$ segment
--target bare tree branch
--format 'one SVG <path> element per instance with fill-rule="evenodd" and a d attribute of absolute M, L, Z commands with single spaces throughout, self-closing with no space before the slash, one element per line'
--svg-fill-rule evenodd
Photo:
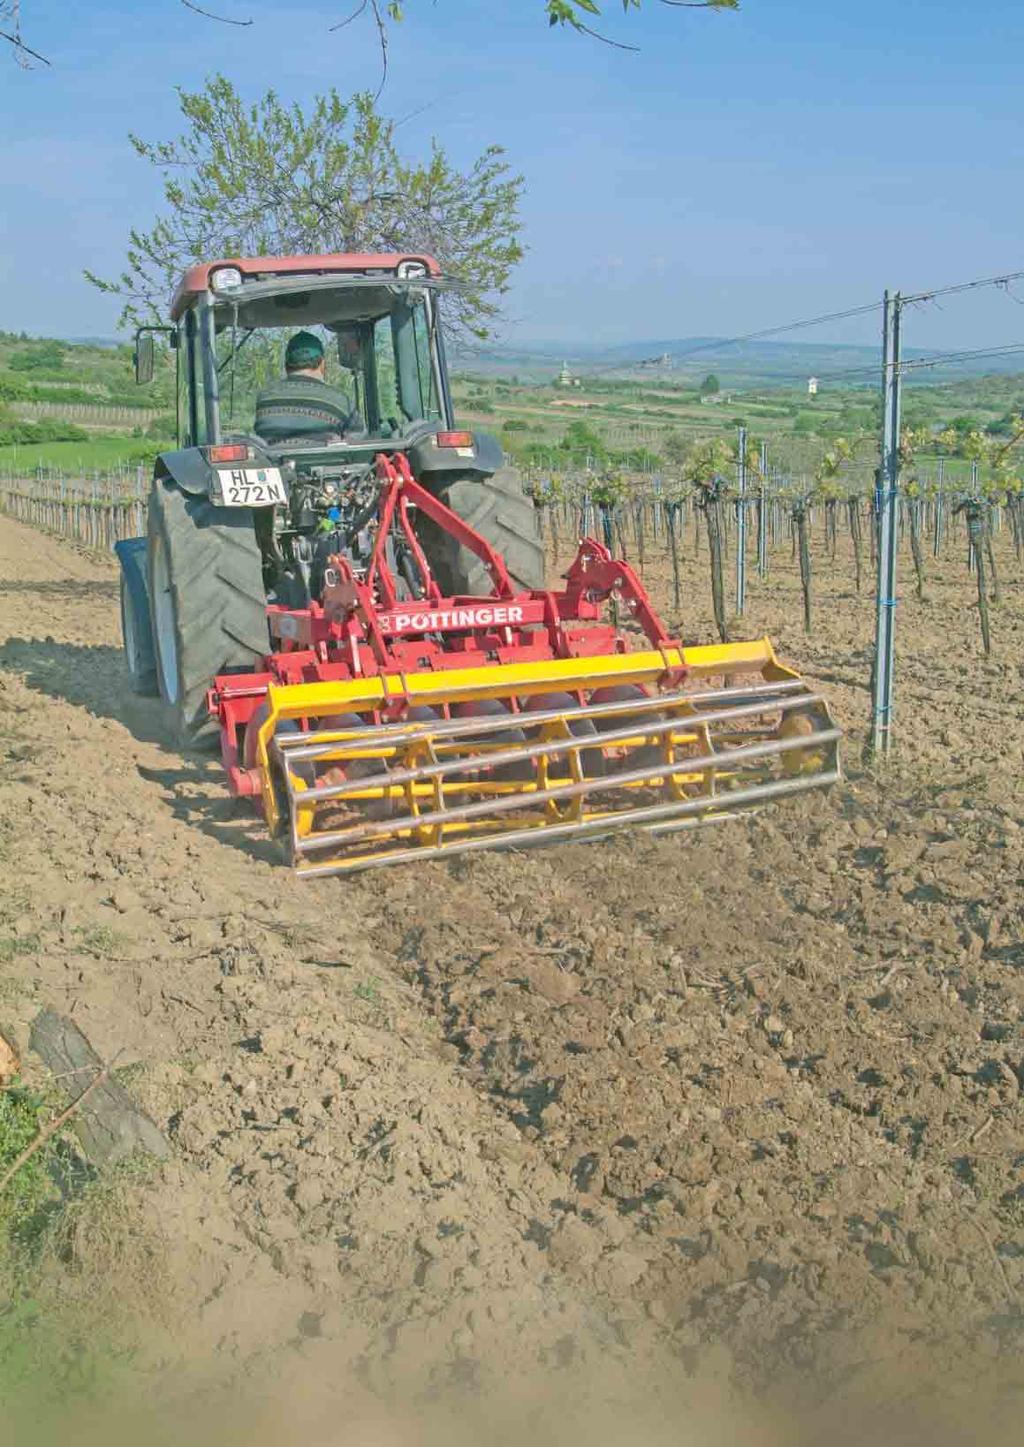
<path fill-rule="evenodd" d="M 617 41 L 579 22 L 574 28 L 608 46 L 625 51 L 637 53 L 641 47 Z"/>
<path fill-rule="evenodd" d="M 335 33 L 346 28 L 360 17 L 370 7 L 377 28 L 381 55 L 382 71 L 379 85 L 373 96 L 375 102 L 380 96 L 387 80 L 389 59 L 388 52 L 388 35 L 384 18 L 381 13 L 378 0 L 360 0 L 355 9 L 343 20 L 330 27 L 328 33 Z"/>
<path fill-rule="evenodd" d="M 362 15 L 367 7 L 369 0 L 360 0 L 360 2 L 348 17 L 332 26 L 329 27 L 329 33 L 334 33 L 345 28 L 352 23 Z"/>
<path fill-rule="evenodd" d="M 50 67 L 51 62 L 44 56 L 27 45 L 18 36 L 4 31 L 0 31 L 0 39 L 9 42 L 16 52 L 29 56 Z"/>
<path fill-rule="evenodd" d="M 388 52 L 388 33 L 378 5 L 378 0 L 371 0 L 372 9 L 378 32 L 381 51 L 382 71 L 380 82 L 374 96 L 375 101 L 379 99 L 387 80 L 389 59 Z"/>
<path fill-rule="evenodd" d="M 11 30 L 0 30 L 0 40 L 7 42 L 13 49 L 17 62 L 25 69 L 31 69 L 30 59 L 50 67 L 49 59 L 26 44 L 22 38 L 20 8 L 20 0 L 0 0 L 0 19 L 11 26 Z"/>
<path fill-rule="evenodd" d="M 238 20 L 216 14 L 202 8 L 191 0 L 181 0 L 182 6 L 206 18 L 222 23 L 239 27 L 248 27 L 254 24 L 253 19 Z"/>

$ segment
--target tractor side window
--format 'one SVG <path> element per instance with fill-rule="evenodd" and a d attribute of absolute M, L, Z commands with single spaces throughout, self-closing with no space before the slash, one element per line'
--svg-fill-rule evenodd
<path fill-rule="evenodd" d="M 433 364 L 429 323 L 426 304 L 421 302 L 413 308 L 412 323 L 417 382 L 421 405 L 421 417 L 433 421 L 442 419 L 440 400 L 437 393 L 436 376 Z"/>
<path fill-rule="evenodd" d="M 201 387 L 197 365 L 197 345 L 195 312 L 191 309 L 186 313 L 183 333 L 179 333 L 179 360 L 180 414 L 182 433 L 181 443 L 184 447 L 197 445 L 199 438 L 198 418 L 203 409 L 199 398 Z"/>
<path fill-rule="evenodd" d="M 376 390 L 379 411 L 378 430 L 385 433 L 393 423 L 397 424 L 401 413 L 391 321 L 389 315 L 377 320 L 373 327 L 373 354 L 376 370 Z"/>
<path fill-rule="evenodd" d="M 390 320 L 396 375 L 396 391 L 401 414 L 407 422 L 441 419 L 442 414 L 437 390 L 426 306 L 425 301 L 404 297 L 396 304 Z"/>
<path fill-rule="evenodd" d="M 178 447 L 188 446 L 190 433 L 189 394 L 189 378 L 186 340 L 184 328 L 180 327 L 177 334 L 176 369 L 176 416 L 177 424 L 176 443 Z"/>

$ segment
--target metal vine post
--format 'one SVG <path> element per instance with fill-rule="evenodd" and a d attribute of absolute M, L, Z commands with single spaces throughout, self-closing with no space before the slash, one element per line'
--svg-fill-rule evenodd
<path fill-rule="evenodd" d="M 901 399 L 901 325 L 903 302 L 901 294 L 885 292 L 883 312 L 883 405 L 881 463 L 877 475 L 875 501 L 878 530 L 876 599 L 876 627 L 872 691 L 873 714 L 870 746 L 872 754 L 885 758 L 891 750 L 893 719 L 900 445 Z"/>

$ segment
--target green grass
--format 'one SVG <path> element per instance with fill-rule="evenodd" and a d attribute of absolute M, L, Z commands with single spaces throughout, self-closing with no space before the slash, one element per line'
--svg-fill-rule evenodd
<path fill-rule="evenodd" d="M 107 925 L 100 925 L 89 928 L 81 928 L 76 931 L 84 950 L 97 956 L 106 956 L 113 953 L 124 944 L 124 935 Z"/>
<path fill-rule="evenodd" d="M 0 937 L 0 963 L 7 964 L 20 955 L 33 953 L 38 949 L 40 941 L 38 934 L 19 936 L 6 936 Z"/>
<path fill-rule="evenodd" d="M 47 1205 L 55 1199 L 58 1193 L 50 1172 L 56 1143 L 51 1139 L 17 1171 L 0 1197 L 0 1261 L 16 1242 L 24 1243 L 36 1227 Z M 15 1083 L 0 1091 L 0 1175 L 1 1177 L 38 1134 L 48 1115 L 45 1099 L 41 1096 Z"/>
<path fill-rule="evenodd" d="M 144 465 L 144 473 L 148 473 L 159 444 L 124 435 L 104 434 L 87 440 L 13 445 L 0 448 L 0 473 L 32 472 L 38 467 L 61 470 L 67 473 L 115 470 L 119 465 L 132 466 L 141 461 Z"/>
<path fill-rule="evenodd" d="M 133 1187 L 149 1182 L 153 1163 L 135 1157 L 97 1178 L 84 1170 L 73 1149 L 56 1134 L 21 1166 L 0 1195 L 0 1399 L 4 1442 L 60 1443 L 76 1436 L 73 1429 L 50 1436 L 40 1431 L 43 1415 L 52 1410 L 70 1414 L 81 1404 L 94 1403 L 119 1391 L 127 1381 L 134 1351 L 129 1337 L 121 1338 L 134 1313 L 144 1314 L 145 1296 L 155 1280 L 157 1303 L 165 1288 L 162 1255 L 139 1219 Z M 10 1168 L 61 1106 L 57 1093 L 31 1090 L 17 1080 L 0 1091 L 0 1178 Z"/>

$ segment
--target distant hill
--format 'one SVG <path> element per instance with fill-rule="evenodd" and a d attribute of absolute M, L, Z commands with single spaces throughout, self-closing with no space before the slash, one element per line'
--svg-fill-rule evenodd
<path fill-rule="evenodd" d="M 82 336 L 65 338 L 70 344 L 79 345 L 100 349 L 115 349 L 126 344 L 126 338 L 118 338 L 94 336 Z"/>
<path fill-rule="evenodd" d="M 832 343 L 762 341 L 733 343 L 721 338 L 695 336 L 685 338 L 646 340 L 604 347 L 582 343 L 520 342 L 455 352 L 451 362 L 458 371 L 536 381 L 554 378 L 564 361 L 573 373 L 583 378 L 600 373 L 610 378 L 636 376 L 696 385 L 709 373 L 715 373 L 724 389 L 800 385 L 816 375 L 824 387 L 831 380 L 844 387 L 878 387 L 880 370 L 880 347 Z M 1020 372 L 1021 355 L 965 360 L 914 373 L 915 384 L 986 375 Z M 906 361 L 936 354 L 922 349 L 907 349 Z"/>

